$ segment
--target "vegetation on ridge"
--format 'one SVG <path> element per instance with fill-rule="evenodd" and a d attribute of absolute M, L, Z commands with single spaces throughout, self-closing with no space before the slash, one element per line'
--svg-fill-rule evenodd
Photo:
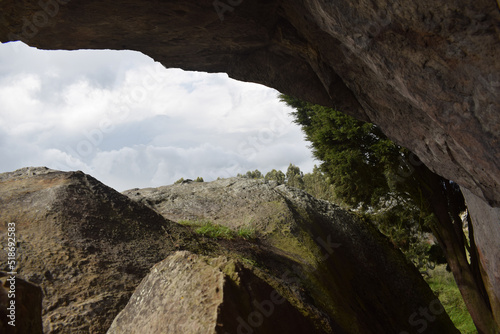
<path fill-rule="evenodd" d="M 256 238 L 256 232 L 254 228 L 244 226 L 235 231 L 226 226 L 221 225 L 212 223 L 210 220 L 179 220 L 178 223 L 185 226 L 190 226 L 195 228 L 195 232 L 200 235 L 210 238 L 215 239 L 226 239 L 230 240 L 236 237 L 239 237 L 246 240 L 251 240 Z"/>

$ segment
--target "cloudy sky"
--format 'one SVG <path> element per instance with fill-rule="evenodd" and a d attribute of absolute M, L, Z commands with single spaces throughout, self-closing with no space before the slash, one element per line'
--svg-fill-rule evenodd
<path fill-rule="evenodd" d="M 62 170 L 82 170 L 117 190 L 148 187 L 170 184 L 181 178 L 194 178 L 201 176 L 207 181 L 256 169 L 264 173 L 273 169 L 285 170 L 290 162 L 297 165 L 305 172 L 311 171 L 315 163 L 300 128 L 291 122 L 290 110 L 279 101 L 277 91 L 257 84 L 239 82 L 228 78 L 227 74 L 209 74 L 198 72 L 187 72 L 177 69 L 167 69 L 149 57 L 134 51 L 41 51 L 18 42 L 0 44 L 0 173 L 28 166 L 42 166 Z"/>

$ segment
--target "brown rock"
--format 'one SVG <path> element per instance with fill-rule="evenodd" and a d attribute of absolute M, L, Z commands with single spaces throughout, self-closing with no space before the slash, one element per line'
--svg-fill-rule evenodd
<path fill-rule="evenodd" d="M 104 333 L 120 309 L 125 305 L 136 286 L 154 264 L 162 260 L 171 252 L 187 242 L 189 238 L 179 241 L 179 234 L 189 234 L 186 230 L 171 223 L 150 209 L 138 204 L 81 172 L 62 172 L 41 168 L 26 168 L 10 173 L 0 174 L 0 245 L 7 244 L 7 222 L 14 222 L 16 226 L 18 276 L 42 287 L 44 293 L 43 308 L 44 333 Z M 0 252 L 0 263 L 6 263 L 6 252 Z"/>
<path fill-rule="evenodd" d="M 42 291 L 40 287 L 19 278 L 0 272 L 0 304 L 0 333 L 11 334 L 23 334 L 27 333 L 34 334 L 42 334 Z"/>
<path fill-rule="evenodd" d="M 207 262 L 195 255 L 185 252 L 180 252 L 170 256 L 165 260 L 155 265 L 137 288 L 126 306 L 115 319 L 107 333 L 208 333 L 212 330 L 217 319 L 217 310 L 222 301 L 224 274 L 214 266 L 210 266 Z"/>
<path fill-rule="evenodd" d="M 115 319 L 107 334 L 122 333 L 268 333 L 326 333 L 320 329 L 316 329 L 309 317 L 302 314 L 264 280 L 238 262 L 222 257 L 214 258 L 202 257 L 186 252 L 178 252 L 153 267 L 150 273 L 140 284 L 125 307 Z"/>

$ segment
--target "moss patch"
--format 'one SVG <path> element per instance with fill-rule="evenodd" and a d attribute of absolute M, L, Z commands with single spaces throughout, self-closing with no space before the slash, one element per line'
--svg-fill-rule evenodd
<path fill-rule="evenodd" d="M 199 220 L 179 220 L 177 223 L 181 225 L 190 227 L 195 228 L 194 232 L 205 237 L 215 239 L 224 239 L 231 240 L 237 237 L 247 240 L 255 240 L 257 237 L 257 233 L 255 227 L 245 226 L 240 227 L 237 231 L 235 231 L 228 227 L 220 224 L 215 224 L 211 221 L 206 219 L 201 219 Z"/>

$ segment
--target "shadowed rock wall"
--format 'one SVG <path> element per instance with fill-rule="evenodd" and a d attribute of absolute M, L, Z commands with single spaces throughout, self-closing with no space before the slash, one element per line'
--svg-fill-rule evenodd
<path fill-rule="evenodd" d="M 42 289 L 38 286 L 19 278 L 14 274 L 8 274 L 4 272 L 0 272 L 0 333 L 5 334 L 21 334 L 25 333 L 36 334 L 43 334 L 42 325 Z"/>

